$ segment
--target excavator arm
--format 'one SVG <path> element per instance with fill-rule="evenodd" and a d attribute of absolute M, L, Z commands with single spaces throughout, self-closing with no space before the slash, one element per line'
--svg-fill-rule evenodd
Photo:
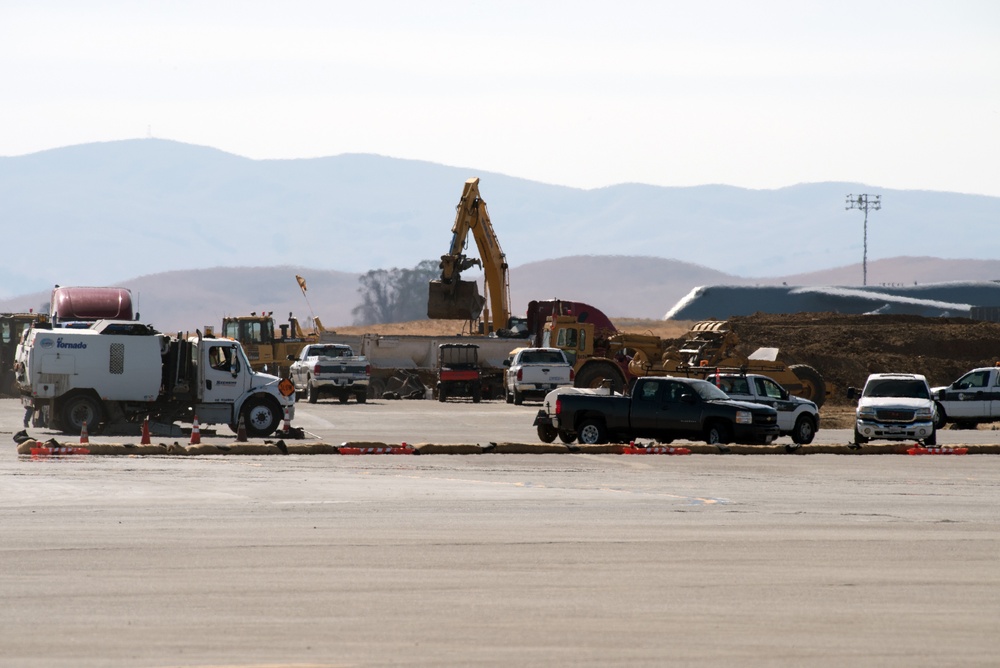
<path fill-rule="evenodd" d="M 481 317 L 490 331 L 506 328 L 510 317 L 510 300 L 508 266 L 491 223 L 486 204 L 481 198 L 478 187 L 479 179 L 474 177 L 466 181 L 457 209 L 449 252 L 441 257 L 439 280 L 431 281 L 429 288 L 428 317 L 438 319 L 464 319 L 472 321 Z M 486 297 L 480 295 L 475 281 L 461 281 L 461 273 L 474 266 L 480 266 L 484 273 Z M 465 253 L 469 232 L 474 238 L 480 258 L 469 258 Z M 483 310 L 488 298 L 489 308 Z"/>

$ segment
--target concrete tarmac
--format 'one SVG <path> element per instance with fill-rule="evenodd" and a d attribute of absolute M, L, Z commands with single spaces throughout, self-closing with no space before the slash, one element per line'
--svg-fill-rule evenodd
<path fill-rule="evenodd" d="M 1000 456 L 644 456 L 601 455 L 78 457 L 36 459 L 16 456 L 11 435 L 20 429 L 22 411 L 15 400 L 0 400 L 0 498 L 0 666 L 608 666 L 905 666 L 994 665 L 1000 652 L 1000 510 Z M 387 400 L 363 405 L 300 404 L 294 424 L 331 443 L 355 440 L 467 443 L 537 441 L 530 423 L 537 406 Z M 939 442 L 996 442 L 997 432 L 942 432 Z M 207 441 L 232 442 L 226 427 Z M 820 439 L 845 439 L 842 433 L 820 431 Z M 55 433 L 28 430 L 46 439 Z"/>

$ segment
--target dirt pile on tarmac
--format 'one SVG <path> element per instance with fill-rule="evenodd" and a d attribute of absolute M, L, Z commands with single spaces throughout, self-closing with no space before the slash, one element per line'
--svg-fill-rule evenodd
<path fill-rule="evenodd" d="M 847 406 L 846 387 L 861 386 L 869 373 L 899 372 L 924 374 L 932 386 L 948 384 L 970 369 L 980 366 L 991 366 L 1000 360 L 1000 324 L 957 318 L 936 318 L 906 315 L 847 315 L 832 313 L 801 313 L 797 314 L 760 314 L 730 318 L 730 322 L 747 354 L 759 347 L 779 347 L 781 359 L 788 363 L 808 364 L 816 369 L 826 380 L 828 392 L 827 404 Z"/>

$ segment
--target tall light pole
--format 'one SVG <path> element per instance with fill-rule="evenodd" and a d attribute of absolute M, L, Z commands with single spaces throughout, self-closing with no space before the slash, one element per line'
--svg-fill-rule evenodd
<path fill-rule="evenodd" d="M 859 209 L 864 211 L 864 237 L 863 260 L 863 286 L 867 286 L 867 220 L 869 210 L 878 210 L 881 208 L 880 195 L 858 194 L 857 196 L 850 194 L 845 197 L 847 205 L 844 210 Z"/>

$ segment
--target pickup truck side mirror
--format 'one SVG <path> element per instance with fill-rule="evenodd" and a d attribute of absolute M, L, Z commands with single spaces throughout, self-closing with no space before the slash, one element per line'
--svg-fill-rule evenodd
<path fill-rule="evenodd" d="M 508 358 L 509 359 L 504 359 L 502 364 L 503 364 L 504 367 L 510 367 L 511 365 L 512 360 Z"/>
<path fill-rule="evenodd" d="M 286 358 L 290 361 L 297 361 L 298 358 L 296 356 L 292 355 L 287 355 Z"/>
<path fill-rule="evenodd" d="M 854 399 L 857 397 L 858 393 L 857 388 L 853 387 L 848 387 L 847 390 L 847 398 L 850 399 Z"/>
<path fill-rule="evenodd" d="M 681 402 L 689 404 L 696 404 L 698 399 L 696 395 L 692 394 L 684 394 L 679 397 Z"/>

